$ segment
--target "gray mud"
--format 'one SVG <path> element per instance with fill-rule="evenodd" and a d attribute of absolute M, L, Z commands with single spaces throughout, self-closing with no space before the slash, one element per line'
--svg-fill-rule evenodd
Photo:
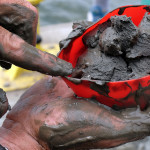
<path fill-rule="evenodd" d="M 104 24 L 108 26 L 102 31 L 100 27 L 94 35 L 88 36 L 83 38 L 83 41 L 88 48 L 88 49 L 84 54 L 79 57 L 76 67 L 71 77 L 83 79 L 97 80 L 106 81 L 120 81 L 132 79 L 136 79 L 150 74 L 150 20 L 150 16 L 146 13 L 138 28 L 134 25 L 130 17 L 124 16 L 114 16 Z"/>

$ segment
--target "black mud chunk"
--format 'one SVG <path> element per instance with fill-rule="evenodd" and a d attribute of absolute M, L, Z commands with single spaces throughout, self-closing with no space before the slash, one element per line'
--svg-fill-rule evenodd
<path fill-rule="evenodd" d="M 78 59 L 76 66 L 72 74 L 72 77 L 77 78 L 82 78 L 85 72 L 85 69 L 94 64 L 95 64 L 95 60 L 99 60 L 101 56 L 101 53 L 100 48 L 98 45 L 97 47 L 92 49 L 90 48 L 88 48 L 87 52 L 83 53 Z"/>
<path fill-rule="evenodd" d="M 127 66 L 124 60 L 120 57 L 113 57 L 102 54 L 102 58 L 101 56 L 100 59 L 97 60 L 96 59 L 94 64 L 85 69 L 85 75 L 84 73 L 83 78 L 87 78 L 93 80 L 110 81 L 119 81 L 128 79 L 127 68 Z"/>
<path fill-rule="evenodd" d="M 150 35 L 149 35 L 145 33 L 141 34 L 140 34 L 138 38 L 137 42 L 133 47 L 128 49 L 126 54 L 126 58 L 133 59 L 138 58 L 144 56 L 150 56 Z"/>
<path fill-rule="evenodd" d="M 107 54 L 115 56 L 117 55 L 121 55 L 122 53 L 121 49 L 121 45 L 119 43 L 119 37 L 115 30 L 111 27 L 110 27 L 106 29 L 101 36 L 99 43 L 100 47 L 101 47 L 103 52 Z"/>
<path fill-rule="evenodd" d="M 112 16 L 110 20 L 111 22 L 111 27 L 106 29 L 101 36 L 99 43 L 102 48 L 103 51 L 107 54 L 112 55 L 114 56 L 123 54 L 134 42 L 135 44 L 138 34 L 138 29 L 133 23 L 130 17 L 124 15 L 122 16 Z"/>
<path fill-rule="evenodd" d="M 128 49 L 127 52 L 126 57 L 132 59 L 132 58 L 136 58 L 144 56 L 150 56 L 150 15 L 147 14 L 149 13 L 146 13 L 142 20 L 140 25 L 139 26 L 139 35 L 137 41 L 137 42 L 133 47 Z"/>
<path fill-rule="evenodd" d="M 98 46 L 99 42 L 100 35 L 104 32 L 102 31 L 105 31 L 109 26 L 110 28 L 111 24 L 110 19 L 105 22 L 101 24 L 96 27 L 91 31 L 86 34 L 83 38 L 84 39 L 82 39 L 84 44 L 89 48 L 94 48 Z"/>
<path fill-rule="evenodd" d="M 135 79 L 140 78 L 147 75 L 150 75 L 150 57 L 143 57 L 139 59 L 137 59 L 131 60 L 133 61 L 129 63 L 130 68 L 132 69 L 132 73 L 129 75 L 129 79 Z"/>
<path fill-rule="evenodd" d="M 97 47 L 99 40 L 100 31 L 98 29 L 97 31 L 94 35 L 92 32 L 90 36 L 90 32 L 89 35 L 83 37 L 83 43 L 89 48 L 93 48 Z M 93 30 L 93 32 L 94 32 L 94 31 Z"/>
<path fill-rule="evenodd" d="M 59 43 L 60 49 L 64 49 L 65 48 L 69 45 L 72 40 L 73 39 L 82 35 L 86 29 L 86 27 L 78 23 L 79 24 L 73 25 L 73 29 L 70 33 L 66 39 L 60 41 Z"/>
<path fill-rule="evenodd" d="M 139 26 L 140 33 L 143 34 L 141 33 L 146 33 L 150 35 L 150 29 L 149 31 L 150 25 L 150 15 L 147 13 L 146 12 Z"/>

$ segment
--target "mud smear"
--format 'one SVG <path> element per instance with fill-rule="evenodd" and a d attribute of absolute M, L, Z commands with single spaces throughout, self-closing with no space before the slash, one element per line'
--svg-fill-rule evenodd
<path fill-rule="evenodd" d="M 125 57 L 130 58 L 134 58 L 144 56 L 150 56 L 150 48 L 149 50 L 150 46 L 150 14 L 149 16 L 147 12 L 143 19 L 140 25 L 139 26 L 139 35 L 137 41 L 137 42 L 134 46 L 127 50 L 129 51 L 125 54 L 128 55 Z"/>
<path fill-rule="evenodd" d="M 0 91 L 0 118 L 6 113 L 9 108 L 8 101 L 7 96 L 6 98 L 6 94 L 1 88 Z"/>
<path fill-rule="evenodd" d="M 150 48 L 149 50 L 150 45 L 150 16 L 147 12 L 138 28 L 133 23 L 130 17 L 124 16 L 126 15 L 120 16 L 112 16 L 105 24 L 105 28 L 99 28 L 95 34 L 87 37 L 83 37 L 83 42 L 87 45 L 88 49 L 84 54 L 79 57 L 74 73 L 73 72 L 72 77 L 80 79 L 96 80 L 105 81 L 122 81 L 126 80 L 139 78 L 150 74 Z"/>
<path fill-rule="evenodd" d="M 6 69 L 10 69 L 12 65 L 10 63 L 2 61 L 1 59 L 0 61 L 0 65 L 1 67 Z M 0 52 L 4 51 L 4 49 L 2 45 L 0 43 Z M 2 57 L 4 56 L 0 56 L 0 59 L 4 58 Z"/>
<path fill-rule="evenodd" d="M 32 24 L 33 26 L 33 22 L 36 18 L 36 14 L 31 10 L 30 9 L 20 5 L 16 4 L 2 4 L 4 5 L 0 5 L 0 26 L 4 27 L 4 28 L 13 33 L 18 35 L 19 36 L 23 39 L 30 44 L 33 44 L 34 40 L 33 33 L 33 29 L 34 31 Z"/>
<path fill-rule="evenodd" d="M 46 142 L 52 150 L 73 150 L 71 149 L 80 150 L 85 150 L 101 148 L 108 148 L 116 146 L 122 144 L 120 143 L 125 143 L 130 141 L 139 139 L 145 135 L 149 135 L 148 129 L 146 123 L 150 121 L 148 121 L 147 116 L 145 112 L 141 113 L 140 109 L 128 109 L 119 113 L 109 111 L 105 108 L 99 106 L 93 102 L 84 100 L 74 101 L 73 98 L 62 99 L 62 102 L 52 106 L 54 110 L 61 105 L 60 111 L 62 111 L 61 121 L 56 121 L 57 123 L 48 124 L 44 124 L 40 127 L 39 132 L 39 138 Z M 145 124 L 141 121 L 145 120 Z M 118 141 L 119 138 L 119 143 L 114 141 Z M 51 110 L 51 115 L 53 112 Z M 55 118 L 54 119 L 55 122 Z"/>
<path fill-rule="evenodd" d="M 15 4 L 1 4 L 0 7 L 0 26 L 1 26 L 11 32 L 19 36 L 23 39 L 30 44 L 34 45 L 34 34 L 33 23 L 36 19 L 36 15 L 33 11 L 28 8 L 21 5 Z M 7 62 L 3 61 L 0 61 L 0 66 L 6 69 L 10 69 L 11 68 L 11 64 Z M 3 49 L 1 45 L 0 46 L 0 52 Z M 2 57 L 1 55 L 0 57 Z"/>
<path fill-rule="evenodd" d="M 81 21 L 83 22 L 74 22 L 72 27 L 73 29 L 71 33 L 70 33 L 66 39 L 60 41 L 59 45 L 60 47 L 60 49 L 64 49 L 65 48 L 70 44 L 71 40 L 75 38 L 76 37 L 78 37 L 82 35 L 88 26 L 92 24 L 91 22 Z"/>
<path fill-rule="evenodd" d="M 38 50 L 34 47 L 26 43 L 24 43 L 21 45 L 21 49 L 26 52 L 24 53 L 23 53 L 20 60 L 19 61 L 15 58 L 14 60 L 10 60 L 14 63 L 12 64 L 19 64 L 19 62 L 21 62 L 20 65 L 22 68 L 25 68 L 29 70 L 36 71 L 47 74 L 47 75 L 58 76 L 66 76 L 71 74 L 72 72 L 72 65 L 70 63 L 66 62 L 65 61 L 60 59 L 53 55 L 46 52 L 41 52 L 43 51 Z M 34 56 L 34 60 L 32 59 Z"/>

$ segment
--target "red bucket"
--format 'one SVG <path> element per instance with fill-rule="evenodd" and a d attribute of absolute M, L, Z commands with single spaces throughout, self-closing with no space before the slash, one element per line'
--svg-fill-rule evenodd
<path fill-rule="evenodd" d="M 113 82 L 108 82 L 103 85 L 99 85 L 98 81 L 90 80 L 78 80 L 79 82 L 75 84 L 75 83 L 65 78 L 64 79 L 67 84 L 75 93 L 78 97 L 91 98 L 93 98 L 97 100 L 101 103 L 115 109 L 120 109 L 132 107 L 136 107 L 138 105 L 140 106 L 141 110 L 143 110 L 149 105 L 150 93 L 150 76 L 146 76 L 141 78 L 132 80 L 121 81 Z M 82 40 L 84 36 L 97 29 L 100 25 L 108 20 L 112 16 L 118 15 L 118 16 L 122 15 L 126 15 L 127 17 L 131 17 L 131 19 L 136 26 L 138 26 L 143 18 L 146 12 L 150 13 L 150 6 L 147 6 L 143 5 L 141 6 L 124 6 L 117 9 L 109 13 L 104 17 L 93 25 L 86 29 L 84 33 L 80 36 L 72 39 L 68 46 L 66 48 L 62 49 L 58 57 L 68 62 L 69 62 L 75 67 L 79 56 L 83 54 L 87 49 L 86 45 L 84 45 L 83 40 Z"/>

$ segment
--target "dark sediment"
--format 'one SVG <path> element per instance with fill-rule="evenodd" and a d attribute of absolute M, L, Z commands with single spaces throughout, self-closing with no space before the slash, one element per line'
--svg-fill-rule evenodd
<path fill-rule="evenodd" d="M 120 80 L 127 79 L 128 76 L 127 71 L 127 66 L 124 60 L 120 57 L 112 57 L 105 55 L 104 56 L 103 52 L 100 58 L 100 59 L 94 61 L 94 62 L 95 63 L 87 68 L 85 68 L 84 78 L 91 78 L 93 80 L 112 81 L 110 80 L 115 81 L 115 80 L 117 77 L 119 81 Z"/>
<path fill-rule="evenodd" d="M 111 18 L 111 27 L 108 27 L 100 36 L 100 41 L 99 43 L 102 48 L 102 52 L 103 50 L 106 54 L 115 55 L 120 55 L 124 53 L 126 49 L 130 47 L 133 43 L 135 43 L 138 33 L 138 29 L 132 22 L 130 17 L 122 16 L 114 16 L 112 17 Z"/>
<path fill-rule="evenodd" d="M 133 61 L 129 63 L 129 65 L 132 69 L 132 73 L 130 75 L 130 79 L 133 79 L 142 77 L 150 74 L 150 57 L 143 57 L 138 59 L 132 60 Z"/>
<path fill-rule="evenodd" d="M 124 16 L 114 16 L 109 20 L 103 26 L 98 28 L 94 35 L 89 35 L 83 38 L 83 41 L 89 49 L 83 55 L 79 57 L 74 73 L 73 72 L 72 77 L 77 78 L 106 81 L 119 81 L 132 79 L 136 79 L 150 74 L 150 16 L 146 13 L 138 28 L 133 23 L 130 17 Z"/>
<path fill-rule="evenodd" d="M 139 35 L 137 41 L 137 43 L 132 47 L 127 50 L 128 51 L 126 55 L 127 58 L 134 58 L 144 56 L 150 56 L 150 15 L 148 15 L 147 12 L 143 19 L 139 27 Z"/>
<path fill-rule="evenodd" d="M 87 27 L 91 25 L 93 23 L 89 22 L 81 21 L 83 22 L 77 22 L 73 23 L 72 29 L 73 28 L 72 32 L 70 33 L 66 39 L 60 41 L 59 45 L 60 47 L 60 49 L 66 48 L 69 44 L 73 38 L 78 37 L 83 34 Z"/>
<path fill-rule="evenodd" d="M 34 39 L 33 34 L 32 35 L 34 29 L 33 28 L 32 23 L 36 18 L 36 14 L 31 10 L 30 9 L 20 5 L 16 4 L 4 4 L 0 6 L 0 26 L 4 27 L 4 28 L 13 33 L 18 35 L 19 36 L 23 39 L 30 44 L 33 44 Z"/>

